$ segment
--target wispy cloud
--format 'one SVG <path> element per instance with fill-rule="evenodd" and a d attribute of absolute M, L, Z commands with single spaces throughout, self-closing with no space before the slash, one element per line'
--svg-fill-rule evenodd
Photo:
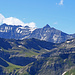
<path fill-rule="evenodd" d="M 56 25 L 59 23 L 57 22 L 52 23 L 55 25 Z"/>
<path fill-rule="evenodd" d="M 26 23 L 23 22 L 17 18 L 12 17 L 6 18 L 1 14 L 0 15 L 0 24 L 7 23 L 5 24 L 12 25 L 19 25 L 26 26 L 26 25 L 30 27 L 36 27 L 36 24 L 34 22 Z"/>
<path fill-rule="evenodd" d="M 59 5 L 63 5 L 63 0 L 61 0 L 59 4 Z"/>
<path fill-rule="evenodd" d="M 57 2 L 56 5 L 58 4 Z"/>
<path fill-rule="evenodd" d="M 64 0 L 60 0 L 60 2 L 58 3 L 55 4 L 57 5 L 63 5 Z"/>

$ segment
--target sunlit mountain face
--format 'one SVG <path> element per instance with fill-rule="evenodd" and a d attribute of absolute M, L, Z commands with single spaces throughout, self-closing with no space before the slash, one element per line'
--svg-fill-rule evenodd
<path fill-rule="evenodd" d="M 22 39 L 35 38 L 40 40 L 44 40 L 50 42 L 56 43 L 60 43 L 66 41 L 67 39 L 74 38 L 75 36 L 74 34 L 71 35 L 70 33 L 70 35 L 61 31 L 51 27 L 47 24 L 47 25 L 42 28 L 37 28 L 26 26 L 16 25 L 18 26 L 14 25 L 11 25 L 3 24 L 1 25 L 0 26 L 0 37 L 5 38 L 12 39 L 10 38 L 18 39 Z"/>

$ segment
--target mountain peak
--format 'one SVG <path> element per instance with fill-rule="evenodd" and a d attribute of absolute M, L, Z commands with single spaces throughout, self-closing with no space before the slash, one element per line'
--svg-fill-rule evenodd
<path fill-rule="evenodd" d="M 29 26 L 25 26 L 24 28 L 29 28 Z"/>
<path fill-rule="evenodd" d="M 13 26 L 19 27 L 23 27 L 20 25 L 9 25 L 5 23 L 4 23 L 0 26 L 12 26 L 15 27 Z"/>
<path fill-rule="evenodd" d="M 4 23 L 2 25 L 6 26 L 8 24 Z"/>
<path fill-rule="evenodd" d="M 47 25 L 43 27 L 45 28 L 49 28 L 51 27 L 47 24 Z"/>

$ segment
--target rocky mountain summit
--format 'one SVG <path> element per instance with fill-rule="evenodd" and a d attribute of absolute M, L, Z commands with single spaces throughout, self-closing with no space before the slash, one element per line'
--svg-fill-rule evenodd
<path fill-rule="evenodd" d="M 19 25 L 17 26 L 13 25 L 12 27 L 12 25 L 2 24 L 0 27 L 0 37 L 5 38 L 12 39 L 10 38 L 18 39 L 22 39 L 35 38 L 40 40 L 44 40 L 49 42 L 58 43 L 66 41 L 67 39 L 74 38 L 75 36 L 75 34 L 70 35 L 63 32 L 54 28 L 50 27 L 48 24 L 42 28 L 32 28 L 28 26 L 22 27 L 24 26 Z"/>

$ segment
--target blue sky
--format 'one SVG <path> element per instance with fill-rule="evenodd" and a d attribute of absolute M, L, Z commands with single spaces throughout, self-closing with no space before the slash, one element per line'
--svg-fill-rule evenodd
<path fill-rule="evenodd" d="M 14 18 L 21 20 L 22 22 L 29 25 L 33 25 L 39 28 L 43 27 L 47 24 L 51 25 L 50 26 L 62 31 L 68 33 L 68 34 L 72 34 L 75 33 L 75 1 L 73 0 L 1 0 L 0 3 L 0 14 L 1 14 L 5 17 L 3 18 L 7 18 L 9 19 L 5 19 L 4 22 L 7 22 L 7 20 L 11 19 L 10 21 L 14 20 L 12 19 L 16 20 Z M 11 17 L 13 18 L 10 18 Z"/>

